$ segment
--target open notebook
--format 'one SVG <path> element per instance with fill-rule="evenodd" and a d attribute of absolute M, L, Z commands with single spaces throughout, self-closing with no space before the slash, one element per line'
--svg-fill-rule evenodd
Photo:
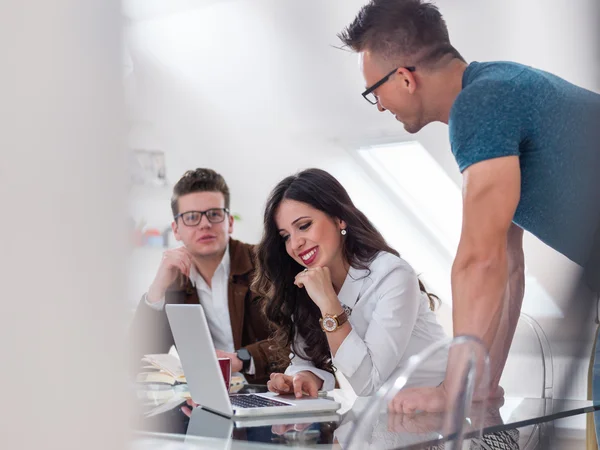
<path fill-rule="evenodd" d="M 180 360 L 176 356 L 169 354 L 151 354 L 143 356 L 142 361 L 147 364 L 143 369 L 155 369 L 152 371 L 139 373 L 137 377 L 137 382 L 164 383 L 173 385 L 180 383 L 185 383 L 186 381 Z"/>
<path fill-rule="evenodd" d="M 180 360 L 176 354 L 168 353 L 170 354 L 154 354 L 144 355 L 143 361 L 146 365 L 143 369 L 154 369 L 150 371 L 138 373 L 136 381 L 142 383 L 162 383 L 172 385 L 187 383 Z M 232 376 L 230 383 L 230 391 L 234 391 L 242 387 L 245 383 L 245 379 L 240 376 Z"/>

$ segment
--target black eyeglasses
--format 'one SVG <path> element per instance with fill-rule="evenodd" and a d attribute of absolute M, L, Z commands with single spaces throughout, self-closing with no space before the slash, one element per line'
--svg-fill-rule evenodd
<path fill-rule="evenodd" d="M 174 218 L 175 222 L 181 216 L 183 223 L 187 226 L 197 226 L 201 221 L 204 214 L 210 223 L 219 223 L 223 222 L 226 216 L 229 212 L 229 208 L 214 208 L 204 211 L 189 211 L 178 214 Z"/>
<path fill-rule="evenodd" d="M 381 79 L 363 92 L 362 95 L 370 104 L 376 105 L 378 102 L 377 96 L 372 92 L 375 90 L 387 81 L 400 67 L 393 70 L 386 75 Z M 413 72 L 417 69 L 413 66 L 408 67 L 403 68 L 411 72 Z"/>

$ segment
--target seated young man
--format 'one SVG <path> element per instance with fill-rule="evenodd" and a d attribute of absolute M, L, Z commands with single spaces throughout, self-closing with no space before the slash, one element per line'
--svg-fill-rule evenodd
<path fill-rule="evenodd" d="M 202 304 L 218 356 L 232 358 L 232 372 L 242 372 L 250 383 L 266 383 L 272 371 L 276 369 L 276 354 L 269 350 L 269 327 L 260 308 L 260 297 L 250 290 L 255 268 L 253 246 L 230 238 L 233 228 L 234 220 L 229 211 L 230 195 L 227 184 L 221 175 L 210 169 L 199 168 L 185 173 L 174 187 L 171 205 L 173 216 L 172 229 L 177 240 L 182 242 L 183 246 L 165 251 L 159 268 L 153 282 L 139 304 L 132 325 L 135 357 L 140 358 L 145 354 L 168 352 L 174 341 L 164 309 L 166 303 Z"/>

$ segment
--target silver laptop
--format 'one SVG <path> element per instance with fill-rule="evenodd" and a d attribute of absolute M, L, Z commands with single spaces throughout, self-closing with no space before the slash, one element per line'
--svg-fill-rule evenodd
<path fill-rule="evenodd" d="M 297 400 L 293 395 L 283 396 L 272 393 L 250 394 L 229 394 L 224 382 L 205 315 L 201 305 L 166 305 L 166 311 L 192 400 L 206 410 L 228 417 L 250 417 L 274 415 L 282 415 L 312 412 L 332 412 L 338 410 L 341 405 L 332 399 L 305 397 Z"/>

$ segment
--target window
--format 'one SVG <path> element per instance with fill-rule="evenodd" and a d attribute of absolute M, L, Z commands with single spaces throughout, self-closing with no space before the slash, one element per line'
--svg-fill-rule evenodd
<path fill-rule="evenodd" d="M 371 179 L 399 210 L 399 215 L 393 218 L 390 214 L 385 218 L 379 214 L 368 215 L 391 245 L 397 249 L 421 276 L 432 292 L 438 294 L 443 301 L 451 304 L 450 271 L 460 237 L 462 214 L 461 190 L 425 148 L 419 142 L 411 141 L 365 147 L 353 152 Z M 536 317 L 564 317 L 554 300 L 534 277 L 528 275 L 526 270 L 526 292 L 523 308 L 524 312 Z M 365 201 L 359 208 L 368 210 L 370 205 Z"/>
<path fill-rule="evenodd" d="M 460 235 L 462 208 L 460 189 L 420 143 L 414 141 L 363 148 L 358 151 L 359 156 L 377 173 L 381 181 L 405 206 L 426 231 L 447 250 L 449 258 L 454 256 Z"/>

